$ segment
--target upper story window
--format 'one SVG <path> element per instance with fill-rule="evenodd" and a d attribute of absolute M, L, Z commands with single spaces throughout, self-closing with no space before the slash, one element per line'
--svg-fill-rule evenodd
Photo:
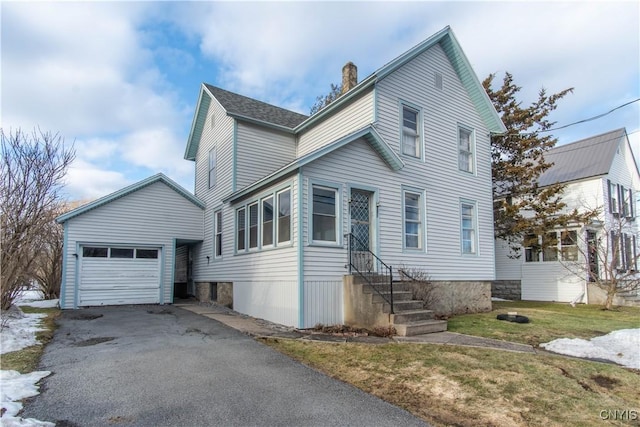
<path fill-rule="evenodd" d="M 216 156 L 216 149 L 214 146 L 209 152 L 209 173 L 208 177 L 209 181 L 209 188 L 211 188 L 215 186 L 216 182 L 216 165 L 217 161 Z"/>
<path fill-rule="evenodd" d="M 422 220 L 423 216 L 422 201 L 422 195 L 420 192 L 404 191 L 404 233 L 404 249 L 422 249 L 423 243 L 423 225 Z"/>
<path fill-rule="evenodd" d="M 402 154 L 419 158 L 421 157 L 421 137 L 419 132 L 420 114 L 419 110 L 402 104 L 402 137 L 401 146 Z"/>
<path fill-rule="evenodd" d="M 314 185 L 312 189 L 312 240 L 315 242 L 326 242 L 337 243 L 338 230 L 337 211 L 338 189 Z"/>
<path fill-rule="evenodd" d="M 474 143 L 473 132 L 467 128 L 459 127 L 458 130 L 459 163 L 459 170 L 467 172 L 474 173 Z"/>
<path fill-rule="evenodd" d="M 291 241 L 291 193 L 289 189 L 277 193 L 278 216 L 277 231 L 278 238 L 277 239 L 278 244 Z"/>
<path fill-rule="evenodd" d="M 461 202 L 461 234 L 462 254 L 477 254 L 477 225 L 475 204 L 470 202 Z"/>

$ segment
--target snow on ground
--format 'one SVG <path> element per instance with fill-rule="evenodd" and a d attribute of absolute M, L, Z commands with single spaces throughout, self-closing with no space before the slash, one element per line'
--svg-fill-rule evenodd
<path fill-rule="evenodd" d="M 561 354 L 584 358 L 608 360 L 627 367 L 635 369 L 640 369 L 640 329 L 625 329 L 614 331 L 604 336 L 596 337 L 590 340 L 563 338 L 539 345 L 549 351 Z"/>
<path fill-rule="evenodd" d="M 18 371 L 0 370 L 0 405 L 6 412 L 0 417 L 0 425 L 7 427 L 19 426 L 24 427 L 29 426 L 54 426 L 53 423 L 40 421 L 35 419 L 26 419 L 16 416 L 22 408 L 21 399 L 34 396 L 39 394 L 37 383 L 43 378 L 49 375 L 50 371 L 37 371 L 21 375 Z M 16 351 L 30 346 L 39 344 L 36 338 L 36 333 L 44 329 L 40 325 L 41 319 L 47 315 L 34 313 L 26 314 L 17 309 L 12 309 L 2 313 L 3 321 L 6 320 L 6 324 L 2 329 L 0 335 L 0 354 Z M 57 307 L 57 300 L 42 301 L 42 295 L 34 291 L 25 291 L 15 302 L 20 305 L 50 306 Z"/>

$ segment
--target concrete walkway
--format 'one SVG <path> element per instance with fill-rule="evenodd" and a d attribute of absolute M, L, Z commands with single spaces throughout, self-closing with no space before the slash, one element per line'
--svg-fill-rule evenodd
<path fill-rule="evenodd" d="M 398 337 L 386 338 L 371 336 L 350 336 L 321 333 L 309 330 L 301 330 L 281 325 L 261 319 L 257 319 L 234 311 L 226 307 L 215 304 L 199 303 L 193 300 L 184 300 L 174 304 L 175 306 L 220 322 L 245 334 L 255 337 L 270 337 L 335 342 L 360 342 L 373 344 L 400 343 L 418 343 L 465 346 L 491 349 L 524 353 L 536 353 L 535 349 L 530 345 L 472 336 L 449 332 L 443 332 L 407 337 Z"/>

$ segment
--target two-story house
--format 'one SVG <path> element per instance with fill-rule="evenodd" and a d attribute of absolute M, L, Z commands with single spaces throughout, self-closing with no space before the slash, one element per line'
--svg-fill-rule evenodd
<path fill-rule="evenodd" d="M 572 143 L 555 147 L 545 154 L 545 160 L 554 164 L 539 179 L 540 187 L 560 183 L 565 184 L 562 200 L 566 205 L 566 211 L 578 210 L 584 212 L 597 210 L 597 214 L 589 224 L 576 224 L 565 229 L 551 230 L 543 236 L 526 236 L 519 258 L 514 258 L 504 242 L 496 241 L 496 281 L 493 286 L 493 296 L 511 299 L 583 303 L 592 302 L 601 302 L 601 291 L 589 285 L 607 274 L 624 274 L 637 270 L 637 244 L 638 226 L 636 206 L 637 192 L 640 188 L 640 177 L 625 129 L 619 129 Z"/>
<path fill-rule="evenodd" d="M 353 253 L 369 251 L 392 267 L 419 267 L 461 299 L 475 288 L 488 300 L 495 274 L 490 153 L 490 133 L 506 130 L 450 28 L 446 27 L 357 83 L 354 64 L 347 64 L 343 70 L 343 93 L 336 101 L 309 117 L 206 84 L 202 84 L 184 157 L 195 164 L 195 196 L 190 195 L 160 174 L 59 218 L 66 226 L 65 272 L 62 303 L 64 309 L 119 301 L 108 297 L 109 292 L 123 292 L 128 285 L 116 286 L 117 280 L 91 264 L 108 261 L 124 249 L 134 265 L 139 251 L 154 247 L 156 251 L 155 303 L 172 303 L 176 256 L 188 259 L 193 293 L 223 292 L 231 296 L 235 311 L 297 327 L 342 323 L 344 318 L 343 276 L 348 275 Z M 100 232 L 86 234 L 88 229 L 75 224 L 101 220 Z M 123 222 L 136 225 L 125 234 L 118 231 Z M 98 213 L 108 210 L 119 219 L 107 219 Z M 120 301 L 135 302 L 135 291 Z M 155 229 L 162 230 L 162 239 L 154 238 Z M 115 228 L 114 235 L 103 227 Z M 164 215 L 174 209 L 177 215 Z"/>

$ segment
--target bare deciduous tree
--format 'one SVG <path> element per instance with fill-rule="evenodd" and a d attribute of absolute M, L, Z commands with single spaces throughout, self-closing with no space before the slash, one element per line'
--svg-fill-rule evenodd
<path fill-rule="evenodd" d="M 577 244 L 579 256 L 574 260 L 568 260 L 562 261 L 563 266 L 571 273 L 586 280 L 591 284 L 602 290 L 606 296 L 603 303 L 603 308 L 609 310 L 613 308 L 615 297 L 623 294 L 634 293 L 640 290 L 640 274 L 638 270 L 638 264 L 637 235 L 635 227 L 630 219 L 621 216 L 613 219 L 609 224 L 598 227 L 586 228 L 579 236 Z"/>
<path fill-rule="evenodd" d="M 0 237 L 1 241 L 0 266 L 1 287 L 0 308 L 7 311 L 24 286 L 35 280 L 34 273 L 37 269 L 36 261 L 43 251 L 46 239 L 42 238 L 51 230 L 51 225 L 61 201 L 61 190 L 68 167 L 75 158 L 74 148 L 65 145 L 64 140 L 59 134 L 35 130 L 29 134 L 18 129 L 7 134 L 0 129 L 2 160 L 0 167 Z"/>

